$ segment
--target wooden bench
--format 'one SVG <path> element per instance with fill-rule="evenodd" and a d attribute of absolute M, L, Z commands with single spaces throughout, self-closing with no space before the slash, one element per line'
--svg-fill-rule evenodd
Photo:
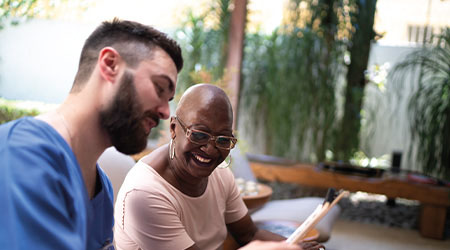
<path fill-rule="evenodd" d="M 263 180 L 293 183 L 314 187 L 325 188 L 333 187 L 337 189 L 344 189 L 352 192 L 361 191 L 365 192 L 385 195 L 389 198 L 403 198 L 420 201 L 421 209 L 419 221 L 419 229 L 422 236 L 437 239 L 444 239 L 446 213 L 447 209 L 450 205 L 450 187 L 418 183 L 409 181 L 400 175 L 393 175 L 386 174 L 378 178 L 371 178 L 337 173 L 335 172 L 322 170 L 313 165 L 305 164 L 299 164 L 279 165 L 271 163 L 250 162 L 251 167 L 256 177 Z"/>

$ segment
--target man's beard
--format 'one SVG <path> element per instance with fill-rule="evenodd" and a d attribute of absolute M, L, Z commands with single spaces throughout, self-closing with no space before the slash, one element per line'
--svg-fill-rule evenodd
<path fill-rule="evenodd" d="M 112 144 L 118 151 L 129 155 L 138 153 L 145 149 L 147 145 L 147 135 L 142 122 L 145 117 L 150 117 L 158 123 L 159 119 L 157 115 L 150 111 L 143 113 L 142 105 L 138 101 L 136 89 L 134 85 L 133 74 L 127 71 L 125 71 L 120 83 L 119 89 L 111 104 L 104 110 L 100 111 L 100 125 L 106 130 Z"/>

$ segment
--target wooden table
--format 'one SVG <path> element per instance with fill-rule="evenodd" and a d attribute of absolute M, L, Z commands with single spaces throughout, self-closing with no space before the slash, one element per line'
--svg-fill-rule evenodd
<path fill-rule="evenodd" d="M 450 188 L 446 187 L 412 182 L 400 176 L 391 175 L 383 176 L 379 178 L 372 178 L 342 174 L 334 172 L 321 170 L 314 165 L 304 164 L 277 165 L 272 163 L 250 162 L 251 167 L 256 177 L 263 180 L 295 183 L 312 187 L 344 189 L 352 192 L 361 191 L 365 192 L 385 195 L 389 198 L 403 198 L 420 201 L 421 209 L 419 221 L 419 229 L 422 236 L 437 239 L 444 239 L 446 212 L 447 208 L 450 207 Z"/>
<path fill-rule="evenodd" d="M 250 212 L 255 210 L 263 206 L 266 202 L 270 200 L 272 193 L 272 189 L 270 186 L 260 183 L 257 184 L 258 188 L 258 194 L 252 195 L 248 195 L 242 196 L 244 202 Z"/>

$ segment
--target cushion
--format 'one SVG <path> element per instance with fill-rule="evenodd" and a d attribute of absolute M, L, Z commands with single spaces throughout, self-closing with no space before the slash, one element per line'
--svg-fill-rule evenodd
<path fill-rule="evenodd" d="M 112 184 L 114 193 L 114 203 L 118 192 L 129 170 L 134 166 L 135 162 L 131 156 L 123 154 L 118 151 L 113 147 L 108 147 L 103 153 L 100 157 L 98 161 L 99 165 L 106 174 L 110 180 Z"/>
<path fill-rule="evenodd" d="M 264 206 L 250 215 L 254 221 L 274 220 L 286 220 L 295 221 L 301 223 L 306 220 L 309 215 L 316 209 L 319 204 L 323 203 L 324 199 L 317 197 L 308 197 L 304 198 L 300 198 L 284 200 L 277 200 L 269 201 Z M 317 241 L 324 242 L 328 240 L 330 236 L 334 222 L 338 218 L 341 208 L 336 204 L 319 222 L 315 227 L 319 232 L 319 237 Z"/>
<path fill-rule="evenodd" d="M 314 197 L 307 197 L 303 198 L 300 198 L 284 200 L 273 200 L 266 203 L 263 207 L 251 214 L 253 221 L 274 220 L 289 220 L 301 223 L 306 220 L 309 215 L 316 209 L 319 204 L 323 203 L 324 198 Z M 247 155 L 242 153 L 239 149 L 239 143 L 230 153 L 232 157 L 232 161 L 231 168 L 236 178 L 242 178 L 248 181 L 257 181 L 251 169 Z M 328 240 L 330 236 L 333 224 L 340 214 L 340 207 L 336 205 L 322 218 L 316 226 L 316 228 L 319 232 L 318 242 L 324 242 Z M 271 160 L 275 157 L 270 157 L 262 155 L 257 155 L 257 159 L 262 160 L 267 159 Z"/>
<path fill-rule="evenodd" d="M 236 145 L 236 147 L 231 150 L 230 154 L 232 158 L 231 166 L 230 166 L 235 178 L 241 178 L 247 181 L 251 181 L 256 182 L 257 180 L 253 173 L 248 160 L 245 154 L 240 151 L 238 145 Z"/>

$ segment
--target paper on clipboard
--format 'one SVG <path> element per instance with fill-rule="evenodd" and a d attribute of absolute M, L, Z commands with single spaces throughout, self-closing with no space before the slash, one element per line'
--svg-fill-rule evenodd
<path fill-rule="evenodd" d="M 307 235 L 307 234 L 329 211 L 336 203 L 350 192 L 346 191 L 340 191 L 338 195 L 335 197 L 336 191 L 332 188 L 330 188 L 327 193 L 326 199 L 325 199 L 324 203 L 319 205 L 313 212 L 291 235 L 286 241 L 291 244 L 296 244 Z"/>

